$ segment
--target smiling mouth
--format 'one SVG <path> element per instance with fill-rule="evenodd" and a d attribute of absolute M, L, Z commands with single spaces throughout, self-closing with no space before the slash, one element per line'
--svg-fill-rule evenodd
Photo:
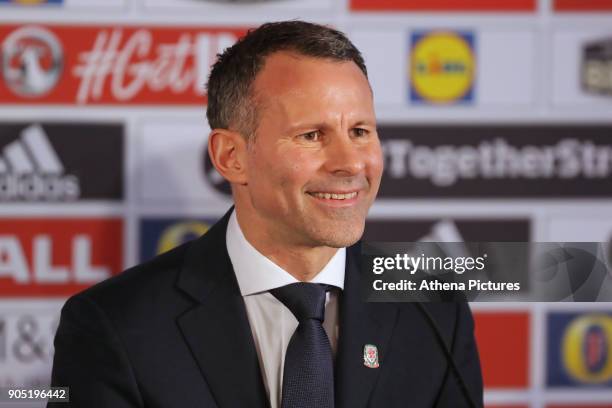
<path fill-rule="evenodd" d="M 309 192 L 307 193 L 317 198 L 331 200 L 340 200 L 338 201 L 347 200 L 357 197 L 358 192 L 356 191 L 352 192 L 346 193 L 339 193 L 317 192 Z"/>

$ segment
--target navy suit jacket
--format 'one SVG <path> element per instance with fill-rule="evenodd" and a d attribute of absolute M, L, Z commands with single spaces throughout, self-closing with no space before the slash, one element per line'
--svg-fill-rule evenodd
<path fill-rule="evenodd" d="M 224 242 L 229 212 L 203 236 L 96 285 L 70 298 L 64 306 L 56 335 L 52 386 L 70 386 L 70 404 L 51 404 L 47 407 L 118 408 L 146 407 L 150 408 L 269 407 L 245 307 Z M 431 328 L 420 309 L 411 303 L 368 303 L 361 301 L 359 282 L 359 246 L 348 247 L 344 289 L 340 301 L 340 327 L 338 349 L 335 363 L 337 408 L 394 407 L 468 407 L 464 397 Z M 424 303 L 438 326 L 477 405 L 482 407 L 482 384 L 479 360 L 473 334 L 473 320 L 467 303 Z M 379 368 L 368 368 L 363 363 L 364 344 L 377 345 L 380 362 Z"/>

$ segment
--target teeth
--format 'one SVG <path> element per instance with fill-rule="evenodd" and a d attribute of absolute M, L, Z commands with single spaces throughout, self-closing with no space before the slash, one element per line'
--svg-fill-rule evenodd
<path fill-rule="evenodd" d="M 328 193 L 324 193 L 316 192 L 311 194 L 318 198 L 327 199 L 341 200 L 354 198 L 357 194 L 357 192 L 348 193 L 344 194 Z"/>

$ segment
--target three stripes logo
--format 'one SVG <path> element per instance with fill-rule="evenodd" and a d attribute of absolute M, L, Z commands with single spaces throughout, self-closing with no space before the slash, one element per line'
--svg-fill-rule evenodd
<path fill-rule="evenodd" d="M 48 136 L 40 125 L 35 124 L 27 127 L 20 132 L 19 138 L 4 146 L 0 153 L 0 201 L 70 201 L 77 200 L 81 194 L 80 178 L 72 174 L 66 174 L 65 168 L 49 140 Z"/>

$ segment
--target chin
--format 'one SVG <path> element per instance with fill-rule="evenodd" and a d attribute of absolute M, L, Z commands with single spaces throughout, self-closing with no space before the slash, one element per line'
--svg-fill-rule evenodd
<path fill-rule="evenodd" d="M 348 247 L 354 244 L 362 237 L 364 229 L 364 225 L 362 222 L 361 226 L 352 225 L 351 228 L 346 229 L 338 228 L 328 231 L 318 231 L 318 233 L 313 236 L 314 240 L 320 245 L 336 248 Z"/>

